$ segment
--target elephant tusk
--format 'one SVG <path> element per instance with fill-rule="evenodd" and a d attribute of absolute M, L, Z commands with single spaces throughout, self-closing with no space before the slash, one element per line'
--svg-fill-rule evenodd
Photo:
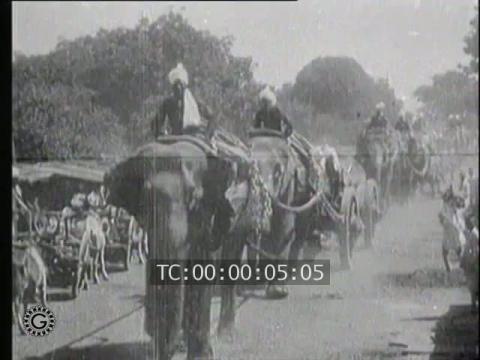
<path fill-rule="evenodd" d="M 296 213 L 300 213 L 309 210 L 321 200 L 323 194 L 322 192 L 318 192 L 307 202 L 304 204 L 299 206 L 295 206 L 287 205 L 283 203 L 275 197 L 272 197 L 273 203 L 280 208 L 287 211 Z"/>

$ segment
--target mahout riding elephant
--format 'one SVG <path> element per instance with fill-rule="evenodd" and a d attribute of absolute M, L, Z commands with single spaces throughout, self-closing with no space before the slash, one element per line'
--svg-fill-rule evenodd
<path fill-rule="evenodd" d="M 357 213 L 355 197 L 353 188 L 344 186 L 344 175 L 339 166 L 335 166 L 328 155 L 324 165 L 316 166 L 317 178 L 316 183 L 312 183 L 303 165 L 283 137 L 262 130 L 251 133 L 251 156 L 258 166 L 260 174 L 273 204 L 270 228 L 270 233 L 265 238 L 265 248 L 280 256 L 284 256 L 287 249 L 287 245 L 291 244 L 289 257 L 290 261 L 297 259 L 299 251 L 317 225 L 318 206 L 322 206 L 336 225 L 342 225 L 335 227 L 340 236 L 340 258 L 344 267 L 350 268 L 350 249 L 352 244 L 350 240 L 350 226 Z M 272 284 L 270 291 L 276 291 L 276 284 Z"/>
<path fill-rule="evenodd" d="M 218 157 L 213 156 L 208 150 L 186 136 L 176 136 L 174 141 L 149 143 L 138 149 L 135 155 L 116 165 L 105 177 L 105 183 L 110 192 L 109 202 L 124 209 L 136 219 L 141 227 L 146 230 L 148 237 L 149 259 L 158 259 L 174 261 L 180 265 L 184 265 L 191 260 L 211 260 L 213 251 L 220 245 L 213 236 L 227 231 L 222 229 L 229 224 L 222 216 L 222 209 L 219 205 L 223 199 L 231 169 L 228 165 Z M 187 359 L 213 359 L 213 350 L 210 343 L 210 321 L 211 285 L 152 285 L 147 271 L 145 311 L 145 327 L 154 344 L 155 359 L 171 359 L 180 340 L 182 326 L 187 344 Z"/>
<path fill-rule="evenodd" d="M 318 170 L 318 183 L 313 188 L 304 166 L 280 132 L 262 129 L 250 131 L 250 155 L 252 163 L 246 174 L 228 190 L 229 198 L 233 205 L 237 218 L 233 221 L 227 242 L 223 248 L 222 259 L 231 259 L 239 262 L 245 246 L 261 258 L 269 260 L 277 260 L 282 259 L 297 260 L 300 251 L 314 229 L 323 228 L 325 224 L 318 218 L 320 204 L 332 204 L 329 215 L 340 238 L 342 266 L 349 267 L 353 234 L 350 225 L 356 206 L 353 188 L 348 188 L 344 197 L 343 174 L 339 167 L 334 165 L 332 156 L 325 156 Z M 228 334 L 233 330 L 235 319 L 235 284 L 221 286 L 221 308 L 218 329 L 219 334 Z M 283 298 L 289 294 L 284 283 L 275 280 L 267 284 L 266 294 L 267 298 Z M 333 207 L 340 209 L 340 213 L 331 213 L 336 211 Z M 340 204 L 334 204 L 333 199 L 338 200 Z"/>

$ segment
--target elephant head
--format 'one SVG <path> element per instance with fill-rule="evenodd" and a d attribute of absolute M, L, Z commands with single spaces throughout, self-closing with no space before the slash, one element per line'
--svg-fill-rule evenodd
<path fill-rule="evenodd" d="M 208 243 L 218 202 L 226 188 L 228 170 L 218 158 L 209 158 L 205 152 L 195 145 L 188 142 L 178 142 L 167 145 L 158 143 L 148 144 L 141 148 L 136 155 L 119 164 L 109 172 L 105 179 L 105 183 L 110 193 L 110 203 L 125 209 L 136 218 L 142 228 L 146 229 L 148 238 L 149 258 L 185 262 L 192 260 L 209 259 L 210 253 Z M 152 337 L 158 354 L 157 358 L 170 359 L 174 351 L 183 317 L 186 319 L 185 323 L 189 346 L 189 356 L 195 357 L 210 358 L 211 350 L 209 339 L 209 329 L 210 295 L 207 286 L 188 286 L 188 295 L 184 293 L 184 286 L 177 285 L 153 286 L 147 282 L 146 293 L 146 330 Z"/>

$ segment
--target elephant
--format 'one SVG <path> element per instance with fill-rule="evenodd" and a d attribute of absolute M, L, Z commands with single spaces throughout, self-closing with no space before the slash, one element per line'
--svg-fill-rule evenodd
<path fill-rule="evenodd" d="M 400 157 L 399 154 L 400 145 L 398 136 L 394 132 L 380 133 L 372 132 L 374 133 L 367 133 L 365 137 L 359 138 L 355 158 L 364 168 L 367 178 L 371 178 L 375 180 L 380 188 L 380 195 L 381 211 L 384 212 L 390 203 L 390 196 L 391 186 L 394 174 L 394 168 Z"/>
<path fill-rule="evenodd" d="M 411 195 L 411 169 L 408 163 L 408 146 L 410 137 L 408 133 L 402 133 L 397 130 L 398 137 L 399 151 L 397 160 L 393 166 L 393 173 L 391 187 L 392 199 L 397 201 L 398 203 L 403 204 L 408 201 Z"/>
<path fill-rule="evenodd" d="M 181 266 L 186 264 L 191 260 L 213 260 L 213 253 L 220 245 L 219 234 L 228 232 L 230 213 L 226 212 L 224 195 L 231 172 L 230 164 L 208 151 L 208 147 L 202 146 L 188 136 L 176 136 L 173 141 L 166 141 L 170 138 L 166 135 L 164 143 L 158 139 L 139 148 L 135 155 L 117 164 L 106 174 L 104 182 L 109 191 L 109 203 L 124 209 L 137 220 L 140 226 L 147 231 L 149 253 L 147 259 L 159 259 L 173 261 Z M 155 359 L 171 359 L 175 352 L 181 337 L 182 328 L 187 347 L 187 359 L 213 359 L 213 351 L 210 341 L 210 309 L 212 293 L 211 285 L 154 285 L 150 283 L 150 271 L 146 273 L 145 329 L 152 339 Z"/>
<path fill-rule="evenodd" d="M 333 194 L 335 188 L 339 194 L 343 192 L 343 174 L 333 166 L 331 157 L 327 157 L 315 189 L 310 186 L 304 165 L 292 150 L 286 140 L 279 132 L 263 129 L 250 131 L 250 155 L 252 164 L 242 178 L 229 189 L 228 193 L 237 217 L 232 223 L 229 235 L 223 248 L 221 258 L 239 262 L 245 246 L 265 259 L 270 260 L 288 259 L 297 260 L 301 249 L 315 227 L 325 225 L 318 222 L 318 206 L 325 203 L 325 194 Z M 342 196 L 339 204 L 342 214 L 333 215 L 341 240 L 341 262 L 346 268 L 350 267 L 351 246 L 350 237 L 354 237 L 350 228 L 350 221 L 356 210 L 355 197 L 350 186 L 346 191 L 347 196 Z M 217 330 L 220 335 L 229 334 L 233 329 L 235 321 L 235 285 L 221 285 L 221 304 L 220 317 Z M 274 280 L 267 285 L 266 294 L 267 298 L 280 299 L 289 295 L 285 284 Z M 256 260 L 249 259 L 251 265 Z"/>

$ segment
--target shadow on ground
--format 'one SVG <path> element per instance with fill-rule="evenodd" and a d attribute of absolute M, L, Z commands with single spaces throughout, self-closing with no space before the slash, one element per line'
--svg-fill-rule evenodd
<path fill-rule="evenodd" d="M 408 288 L 449 288 L 466 286 L 465 278 L 463 272 L 459 269 L 453 269 L 451 273 L 447 273 L 444 269 L 428 268 L 423 268 L 410 273 L 393 273 L 379 274 L 378 279 L 379 283 L 385 286 L 390 286 Z"/>
<path fill-rule="evenodd" d="M 479 359 L 479 334 L 478 327 L 479 323 L 478 312 L 472 314 L 470 305 L 454 305 L 450 307 L 448 312 L 437 321 L 434 330 L 434 335 L 432 339 L 435 345 L 433 353 L 430 358 L 432 360 L 455 359 Z"/>
<path fill-rule="evenodd" d="M 135 342 L 133 343 L 124 343 L 104 345 L 95 345 L 79 348 L 63 348 L 52 351 L 42 356 L 36 357 L 29 357 L 24 360 L 69 360 L 76 359 L 81 360 L 85 359 L 92 360 L 103 360 L 107 359 L 124 360 L 146 359 L 149 355 L 149 344 L 145 342 Z"/>

